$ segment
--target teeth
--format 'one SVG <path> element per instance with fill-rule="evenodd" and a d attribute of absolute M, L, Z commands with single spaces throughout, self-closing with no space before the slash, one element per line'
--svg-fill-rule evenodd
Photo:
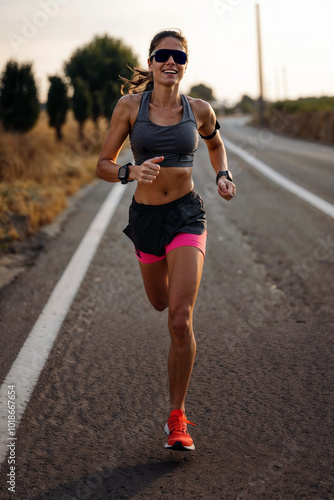
<path fill-rule="evenodd" d="M 168 70 L 166 70 L 162 72 L 170 74 L 176 74 L 176 71 Z"/>

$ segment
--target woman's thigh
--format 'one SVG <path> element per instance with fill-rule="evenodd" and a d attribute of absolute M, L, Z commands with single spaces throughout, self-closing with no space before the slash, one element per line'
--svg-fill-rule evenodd
<path fill-rule="evenodd" d="M 172 314 L 177 308 L 192 310 L 194 306 L 196 299 L 202 275 L 204 260 L 204 256 L 201 250 L 192 246 L 183 246 L 174 249 L 167 254 L 167 261 L 169 285 L 169 307 Z"/>
<path fill-rule="evenodd" d="M 168 307 L 168 275 L 166 258 L 153 263 L 143 263 L 139 261 L 141 272 L 146 293 L 149 300 L 155 309 L 161 311 Z"/>
<path fill-rule="evenodd" d="M 198 248 L 190 246 L 182 246 L 174 249 L 167 253 L 166 259 L 161 260 L 153 263 L 144 263 L 139 261 L 142 277 L 146 293 L 149 300 L 155 309 L 162 311 L 169 306 L 172 313 L 178 308 L 193 309 L 201 280 L 204 262 L 204 255 Z"/>

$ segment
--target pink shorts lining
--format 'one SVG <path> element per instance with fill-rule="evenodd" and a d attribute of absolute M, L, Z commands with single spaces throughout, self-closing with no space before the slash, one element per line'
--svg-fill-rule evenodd
<path fill-rule="evenodd" d="M 166 258 L 167 253 L 176 248 L 184 246 L 192 246 L 198 248 L 203 254 L 205 258 L 207 231 L 200 235 L 185 233 L 180 233 L 175 236 L 171 243 L 165 246 L 166 255 L 158 256 L 140 251 L 135 250 L 138 260 L 143 263 L 148 263 L 146 264 L 157 262 Z"/>

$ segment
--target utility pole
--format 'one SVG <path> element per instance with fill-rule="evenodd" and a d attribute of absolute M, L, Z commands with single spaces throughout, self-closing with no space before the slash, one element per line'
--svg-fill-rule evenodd
<path fill-rule="evenodd" d="M 284 91 L 283 96 L 284 100 L 287 100 L 288 98 L 288 91 L 287 76 L 287 72 L 286 67 L 283 67 L 282 71 L 283 87 Z"/>
<path fill-rule="evenodd" d="M 264 120 L 264 102 L 263 87 L 262 54 L 261 34 L 260 23 L 260 9 L 259 4 L 256 4 L 256 12 L 257 34 L 257 38 L 258 58 L 259 78 L 259 82 L 260 92 L 258 104 L 259 104 L 259 124 L 263 126 Z"/>

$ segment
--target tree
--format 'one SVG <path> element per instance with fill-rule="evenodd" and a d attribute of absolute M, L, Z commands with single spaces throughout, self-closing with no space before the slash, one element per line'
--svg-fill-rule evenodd
<path fill-rule="evenodd" d="M 88 85 L 92 98 L 92 116 L 95 122 L 100 114 L 109 118 L 111 114 L 111 104 L 121 96 L 120 91 L 121 82 L 119 78 L 120 74 L 127 78 L 131 76 L 131 72 L 128 66 L 132 67 L 137 65 L 137 59 L 130 48 L 123 44 L 122 40 L 111 38 L 106 35 L 102 37 L 96 37 L 88 44 L 83 47 L 76 50 L 68 62 L 65 63 L 64 69 L 66 74 L 71 80 L 73 87 L 77 77 L 81 77 Z"/>
<path fill-rule="evenodd" d="M 245 114 L 249 114 L 253 112 L 256 109 L 257 103 L 256 101 L 247 95 L 243 95 L 240 101 L 237 103 L 236 108 L 240 111 Z"/>
<path fill-rule="evenodd" d="M 74 114 L 76 119 L 79 123 L 79 129 L 80 141 L 83 137 L 83 127 L 84 123 L 89 117 L 91 113 L 92 105 L 92 99 L 87 82 L 82 79 L 81 77 L 77 77 L 74 82 L 74 92 L 72 100 L 72 105 Z"/>
<path fill-rule="evenodd" d="M 213 94 L 213 90 L 209 87 L 203 84 L 197 84 L 199 85 L 192 86 L 189 93 L 190 96 L 196 98 L 202 99 L 206 101 L 212 101 L 216 100 Z"/>
<path fill-rule="evenodd" d="M 64 123 L 66 119 L 66 115 L 69 107 L 69 101 L 67 95 L 67 86 L 59 76 L 50 76 L 49 79 L 50 85 L 48 93 L 47 106 L 47 110 L 49 117 L 49 122 L 50 126 L 56 128 L 56 136 L 59 141 L 62 140 L 62 136 L 61 127 Z"/>
<path fill-rule="evenodd" d="M 32 69 L 32 64 L 30 63 L 19 65 L 15 60 L 10 60 L 7 64 L 1 76 L 0 91 L 0 98 L 1 120 L 5 129 L 18 132 L 25 132 L 31 129 L 35 124 L 38 118 L 40 108 L 38 98 L 36 85 Z"/>
<path fill-rule="evenodd" d="M 110 117 L 117 103 L 119 96 L 119 84 L 112 81 L 108 81 L 104 87 L 101 96 L 102 100 L 101 104 L 103 117 Z"/>

